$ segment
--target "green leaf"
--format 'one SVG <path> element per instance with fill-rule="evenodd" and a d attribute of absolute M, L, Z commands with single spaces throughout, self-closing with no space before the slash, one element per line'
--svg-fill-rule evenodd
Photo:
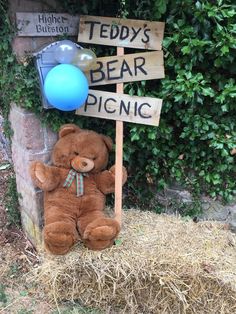
<path fill-rule="evenodd" d="M 182 53 L 185 55 L 185 54 L 189 54 L 191 51 L 191 50 L 190 46 L 185 46 L 181 48 Z"/>
<path fill-rule="evenodd" d="M 225 54 L 229 53 L 229 47 L 228 46 L 224 46 L 219 50 L 221 51 L 221 55 L 225 55 Z"/>
<path fill-rule="evenodd" d="M 5 170 L 10 168 L 11 166 L 11 164 L 7 163 L 5 164 L 0 164 L 0 170 Z"/>
<path fill-rule="evenodd" d="M 123 242 L 123 239 L 115 239 L 115 244 L 116 246 L 120 246 Z"/>
<path fill-rule="evenodd" d="M 205 171 L 203 170 L 202 170 L 199 172 L 199 176 L 204 176 L 205 175 Z"/>
<path fill-rule="evenodd" d="M 20 296 L 24 297 L 28 295 L 28 292 L 26 290 L 22 290 L 21 292 L 20 290 Z"/>

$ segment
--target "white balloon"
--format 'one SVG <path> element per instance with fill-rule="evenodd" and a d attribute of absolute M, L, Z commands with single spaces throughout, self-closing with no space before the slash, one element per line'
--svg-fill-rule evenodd
<path fill-rule="evenodd" d="M 54 59 L 59 63 L 63 64 L 67 64 L 71 63 L 71 62 L 75 56 L 78 50 L 78 49 L 74 43 L 72 41 L 68 40 L 61 40 L 56 46 L 54 52 Z"/>

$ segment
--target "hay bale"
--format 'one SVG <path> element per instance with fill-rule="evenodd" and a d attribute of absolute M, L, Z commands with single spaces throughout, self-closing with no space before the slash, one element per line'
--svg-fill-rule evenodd
<path fill-rule="evenodd" d="M 79 244 L 66 256 L 58 257 L 46 256 L 37 270 L 36 278 L 56 301 L 67 300 L 76 300 L 87 306 L 91 306 L 112 313 L 203 313 L 236 313 L 236 236 L 229 231 L 223 229 L 221 223 L 196 223 L 172 216 L 162 215 L 134 210 L 124 212 L 124 225 L 117 245 L 111 248 L 101 252 L 90 251 Z"/>

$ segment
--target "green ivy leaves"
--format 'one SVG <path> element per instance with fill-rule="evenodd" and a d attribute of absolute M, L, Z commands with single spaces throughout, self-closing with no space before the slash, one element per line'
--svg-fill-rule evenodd
<path fill-rule="evenodd" d="M 236 71 L 235 54 L 235 17 L 236 11 L 232 1 L 199 1 L 195 2 L 186 0 L 184 1 L 166 1 L 166 10 L 163 15 L 159 10 L 160 20 L 166 20 L 165 36 L 163 44 L 165 55 L 166 78 L 155 84 L 147 83 L 143 94 L 163 98 L 163 106 L 159 128 L 129 127 L 131 136 L 129 147 L 136 147 L 143 159 L 141 168 L 136 153 L 134 157 L 130 156 L 129 162 L 133 180 L 140 180 L 140 176 L 135 173 L 145 173 L 152 177 L 152 182 L 156 183 L 161 188 L 173 180 L 181 181 L 186 186 L 196 193 L 206 193 L 214 197 L 220 196 L 225 200 L 230 200 L 236 195 L 236 176 L 235 155 L 230 154 L 236 145 L 235 75 Z M 133 94 L 137 94 L 138 87 L 130 86 Z M 144 180 L 141 187 L 153 187 Z M 157 1 L 151 1 L 150 8 L 156 5 Z M 151 20 L 154 13 L 151 9 L 149 17 Z"/>

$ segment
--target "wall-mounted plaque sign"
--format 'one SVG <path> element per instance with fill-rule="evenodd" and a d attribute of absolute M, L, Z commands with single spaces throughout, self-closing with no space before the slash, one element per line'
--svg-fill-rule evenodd
<path fill-rule="evenodd" d="M 78 34 L 79 16 L 74 16 L 64 13 L 36 13 L 20 12 L 16 12 L 16 23 L 18 31 L 18 36 L 24 36 L 28 37 L 39 36 L 52 36 L 65 35 L 63 34 L 74 36 Z"/>

